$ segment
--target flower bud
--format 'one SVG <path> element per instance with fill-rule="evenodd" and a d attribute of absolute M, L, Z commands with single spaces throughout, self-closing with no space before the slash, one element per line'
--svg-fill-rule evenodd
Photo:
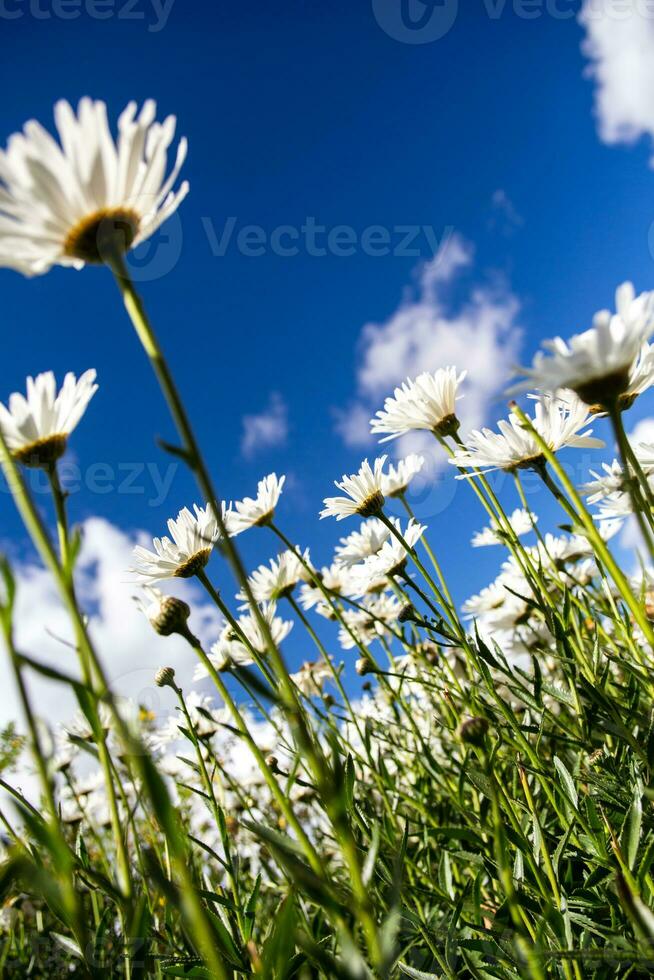
<path fill-rule="evenodd" d="M 175 670 L 171 667 L 168 666 L 159 668 L 156 673 L 154 678 L 156 686 L 163 687 L 168 686 L 176 690 L 175 677 Z"/>
<path fill-rule="evenodd" d="M 158 613 L 150 620 L 154 629 L 159 635 L 168 636 L 175 633 L 186 632 L 186 626 L 191 610 L 187 603 L 175 597 L 169 596 L 162 599 Z"/>
<path fill-rule="evenodd" d="M 400 623 L 411 622 L 420 622 L 420 620 L 413 605 L 409 602 L 405 602 L 402 606 L 398 615 L 398 620 Z"/>
<path fill-rule="evenodd" d="M 363 676 L 373 671 L 373 666 L 369 658 L 362 657 L 356 661 L 355 667 L 356 671 L 359 676 Z"/>
<path fill-rule="evenodd" d="M 458 729 L 458 735 L 463 743 L 473 745 L 478 747 L 483 745 L 489 726 L 488 720 L 482 717 L 473 717 L 465 720 L 461 723 Z"/>

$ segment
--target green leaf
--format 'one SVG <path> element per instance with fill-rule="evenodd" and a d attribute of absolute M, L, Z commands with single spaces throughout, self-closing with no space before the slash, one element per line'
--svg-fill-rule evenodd
<path fill-rule="evenodd" d="M 407 976 L 415 980 L 442 980 L 441 976 L 439 975 L 418 970 L 399 961 L 398 965 L 399 969 Z"/>
<path fill-rule="evenodd" d="M 59 933 L 52 931 L 49 936 L 54 939 L 65 951 L 83 961 L 84 957 L 82 951 L 77 943 L 71 938 Z"/>
<path fill-rule="evenodd" d="M 633 870 L 635 863 L 639 846 L 642 827 L 642 785 L 637 781 L 634 791 L 633 799 L 624 821 L 620 835 L 620 845 L 630 870 Z"/>
<path fill-rule="evenodd" d="M 555 755 L 553 761 L 565 790 L 566 795 L 576 810 L 578 807 L 578 795 L 572 777 L 563 762 Z"/>

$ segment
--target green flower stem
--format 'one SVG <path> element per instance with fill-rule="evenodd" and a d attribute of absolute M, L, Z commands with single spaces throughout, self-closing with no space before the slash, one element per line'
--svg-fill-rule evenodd
<path fill-rule="evenodd" d="M 127 846 L 119 810 L 111 762 L 105 734 L 102 725 L 98 724 L 94 733 L 106 791 L 119 875 L 120 888 L 129 903 L 132 893 L 132 878 Z M 60 560 L 57 564 L 69 595 L 71 604 L 78 609 L 73 575 L 65 500 L 65 496 L 59 479 L 56 464 L 52 464 L 47 470 L 55 507 L 60 548 Z M 94 664 L 94 656 L 80 657 L 85 681 L 92 690 L 93 682 L 91 674 Z M 79 650 L 83 649 L 83 644 L 79 643 Z"/>
<path fill-rule="evenodd" d="M 254 647 L 235 618 L 217 590 L 210 581 L 205 571 L 201 570 L 195 574 L 217 607 L 243 644 L 247 648 L 262 674 L 271 683 L 275 684 L 274 676 L 259 652 Z"/>
<path fill-rule="evenodd" d="M 134 287 L 122 254 L 116 253 L 107 257 L 107 263 L 113 273 L 127 312 L 154 372 L 183 445 L 183 456 L 194 475 L 205 501 L 213 506 L 214 514 L 221 536 L 221 548 L 239 584 L 242 588 L 272 656 L 275 649 L 275 644 L 267 622 L 254 598 L 246 572 L 239 554 L 227 531 L 219 498 L 201 452 L 185 408 L 170 370 L 140 298 Z"/>
<path fill-rule="evenodd" d="M 242 587 L 269 649 L 271 660 L 288 703 L 285 709 L 292 724 L 298 729 L 303 749 L 312 759 L 312 767 L 316 768 L 321 778 L 324 770 L 324 759 L 319 759 L 310 734 L 304 730 L 301 707 L 295 695 L 284 664 L 275 644 L 268 624 L 253 596 L 246 572 L 225 526 L 219 501 L 176 386 L 146 313 L 129 275 L 123 256 L 117 253 L 107 258 L 129 316 L 156 375 L 183 443 L 183 448 L 188 462 L 195 475 L 206 501 L 214 506 L 216 520 L 222 536 L 222 547 L 239 583 Z M 368 896 L 362 879 L 354 840 L 347 831 L 344 843 L 345 855 L 352 878 L 352 887 L 357 899 L 372 959 L 378 964 L 383 960 L 375 921 L 369 908 Z"/>
<path fill-rule="evenodd" d="M 545 601 L 554 609 L 554 604 L 548 592 L 546 584 L 520 540 L 515 533 L 508 517 L 485 475 L 482 471 L 475 469 L 469 471 L 457 467 L 461 475 L 465 477 L 468 484 L 473 490 L 489 515 L 492 523 L 497 523 L 506 537 L 508 547 L 523 573 L 532 586 L 535 593 L 540 591 Z M 454 452 L 445 439 L 437 436 L 438 440 L 452 459 Z M 459 447 L 465 447 L 458 433 L 452 437 Z M 480 481 L 478 486 L 476 480 Z"/>
<path fill-rule="evenodd" d="M 9 451 L 4 435 L 0 428 L 0 462 L 16 507 L 27 530 L 43 561 L 57 584 L 75 631 L 83 673 L 97 678 L 97 688 L 93 687 L 96 699 L 104 698 L 111 712 L 115 724 L 126 745 L 133 745 L 141 777 L 147 779 L 147 774 L 140 758 L 144 751 L 125 724 L 110 693 L 105 676 L 91 640 L 68 576 L 64 573 L 40 516 L 28 492 L 17 464 Z M 179 833 L 169 833 L 169 844 L 175 869 L 183 884 L 184 910 L 189 928 L 205 958 L 218 980 L 227 980 L 227 974 L 215 948 L 213 930 L 197 892 L 186 862 L 185 849 Z M 125 865 L 119 869 L 123 881 L 129 880 L 129 867 L 125 854 Z"/>
<path fill-rule="evenodd" d="M 652 537 L 652 529 L 654 525 L 651 506 L 651 491 L 641 466 L 632 449 L 625 431 L 621 411 L 616 403 L 609 411 L 609 415 L 617 442 L 626 479 L 627 490 L 631 499 L 633 511 L 637 521 L 643 540 L 649 551 L 650 558 L 654 558 L 654 541 Z"/>
<path fill-rule="evenodd" d="M 434 552 L 430 545 L 425 532 L 419 541 L 430 559 L 438 578 L 442 592 L 447 601 L 449 610 L 452 615 L 456 617 L 456 607 L 447 583 L 445 576 Z M 415 515 L 406 497 L 405 492 L 398 495 L 410 519 L 413 519 L 417 523 Z"/>
<path fill-rule="evenodd" d="M 68 920 L 80 948 L 84 950 L 87 939 L 80 897 L 76 891 L 73 876 L 75 861 L 61 830 L 52 781 L 48 773 L 46 759 L 40 743 L 36 721 L 22 673 L 18 655 L 14 643 L 10 613 L 7 609 L 0 619 L 20 702 L 27 725 L 32 758 L 38 775 L 44 800 L 49 814 L 48 826 L 56 842 L 58 863 L 63 863 L 60 869 L 60 878 Z"/>
<path fill-rule="evenodd" d="M 239 888 L 238 876 L 236 872 L 229 839 L 229 835 L 226 829 L 223 813 L 216 798 L 212 779 L 210 778 L 194 724 L 188 710 L 182 689 L 174 684 L 174 690 L 177 696 L 195 752 L 203 786 L 208 799 L 213 817 L 220 834 L 224 850 L 232 894 L 234 901 L 239 932 L 241 937 L 245 937 L 245 924 L 243 918 L 243 911 Z"/>
<path fill-rule="evenodd" d="M 574 521 L 582 525 L 598 556 L 609 572 L 636 622 L 644 634 L 649 644 L 654 648 L 654 634 L 643 609 L 634 596 L 627 580 L 598 531 L 592 518 L 585 507 L 577 491 L 555 455 L 517 404 L 513 403 L 512 410 L 533 436 L 547 461 L 565 490 L 567 497 L 561 492 L 544 467 L 541 476 L 545 483 L 558 501 Z"/>
<path fill-rule="evenodd" d="M 538 827 L 541 853 L 546 873 L 557 909 L 563 914 L 566 908 L 562 902 L 555 871 L 552 863 L 541 824 L 529 785 L 526 773 L 521 767 L 519 771 L 520 780 L 530 813 L 535 824 Z M 570 964 L 563 961 L 562 966 L 565 975 L 568 980 L 572 980 L 573 973 L 570 968 Z M 583 980 L 580 972 L 578 963 L 574 961 L 572 967 L 576 980 Z"/>

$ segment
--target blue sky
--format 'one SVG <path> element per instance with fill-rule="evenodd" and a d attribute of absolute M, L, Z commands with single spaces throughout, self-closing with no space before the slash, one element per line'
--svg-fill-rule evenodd
<path fill-rule="evenodd" d="M 406 44 L 384 31 L 370 1 L 255 0 L 199 5 L 175 0 L 165 20 L 149 0 L 99 4 L 4 1 L 0 14 L 3 43 L 0 142 L 33 116 L 51 127 L 53 101 L 89 95 L 106 100 L 113 119 L 130 99 L 157 98 L 160 116 L 173 112 L 191 147 L 184 171 L 192 192 L 146 255 L 133 259 L 143 296 L 183 391 L 220 489 L 229 499 L 253 492 L 258 478 L 273 470 L 289 474 L 279 518 L 288 532 L 324 563 L 344 526 L 316 520 L 333 479 L 353 470 L 376 447 L 357 444 L 353 411 L 380 407 L 386 392 L 372 365 L 370 324 L 387 325 L 422 298 L 418 277 L 443 237 L 467 255 L 456 276 L 436 285 L 438 317 L 466 320 L 474 295 L 500 317 L 498 354 L 475 368 L 489 389 L 475 411 L 491 423 L 505 412 L 502 391 L 511 362 L 529 359 L 543 337 L 583 330 L 596 309 L 612 305 L 615 286 L 628 277 L 642 290 L 654 284 L 650 229 L 654 216 L 654 179 L 649 163 L 650 109 L 611 101 L 613 76 L 604 79 L 604 103 L 580 47 L 586 33 L 575 17 L 520 16 L 520 4 L 464 3 L 447 35 L 429 44 Z M 154 435 L 172 438 L 172 429 L 108 272 L 103 269 L 55 270 L 33 281 L 1 269 L 4 354 L 0 362 L 0 397 L 22 387 L 27 373 L 97 368 L 101 387 L 72 443 L 73 459 L 105 492 L 83 488 L 70 499 L 75 520 L 100 515 L 124 531 L 161 532 L 165 519 L 196 498 L 192 482 L 180 469 L 162 501 L 148 470 L 135 474 L 130 464 L 152 464 L 164 480 L 170 460 L 155 446 Z M 499 564 L 499 553 L 470 553 L 467 539 L 484 521 L 462 486 L 450 479 L 416 505 L 448 565 L 455 590 L 462 597 L 484 585 Z M 329 230 L 346 225 L 357 240 L 353 255 L 275 254 L 269 236 L 282 225 L 300 229 L 309 219 Z M 2 534 L 14 554 L 29 555 L 19 526 L 6 500 Z M 248 224 L 262 227 L 268 243 L 257 257 L 238 247 L 238 234 Z M 361 236 L 374 225 L 387 230 L 392 254 L 366 255 Z M 240 539 L 250 564 L 274 552 L 273 542 L 256 531 Z M 272 445 L 244 435 L 244 419 L 273 407 L 273 425 L 263 425 Z M 431 345 L 423 370 L 439 367 L 451 348 Z M 418 226 L 410 246 L 417 254 L 397 254 L 404 226 Z M 230 218 L 235 229 L 222 256 L 213 251 Z M 611 67 L 611 60 L 610 30 L 595 37 Z M 646 402 L 634 409 L 632 422 L 650 413 Z M 399 357 L 396 382 L 406 373 Z"/>

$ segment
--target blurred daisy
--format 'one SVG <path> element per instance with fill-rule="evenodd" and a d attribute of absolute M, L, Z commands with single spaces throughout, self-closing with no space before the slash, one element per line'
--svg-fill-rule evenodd
<path fill-rule="evenodd" d="M 506 565 L 500 575 L 487 587 L 464 603 L 462 609 L 468 618 L 477 620 L 479 627 L 485 631 L 502 630 L 510 630 L 526 621 L 529 617 L 531 606 L 529 600 L 531 590 L 523 575 L 515 573 L 510 566 Z"/>
<path fill-rule="evenodd" d="M 231 536 L 237 535 L 253 526 L 264 526 L 271 522 L 285 482 L 286 476 L 278 477 L 273 473 L 268 475 L 258 482 L 256 498 L 245 497 L 242 501 L 237 501 L 234 505 L 234 509 L 230 514 L 228 529 Z"/>
<path fill-rule="evenodd" d="M 596 520 L 603 522 L 608 521 L 623 520 L 634 513 L 633 502 L 631 495 L 627 491 L 621 492 L 611 493 L 600 501 L 597 513 L 594 516 Z M 654 490 L 654 483 L 651 488 Z"/>
<path fill-rule="evenodd" d="M 610 406 L 613 401 L 626 393 L 642 346 L 654 329 L 654 293 L 646 292 L 636 297 L 633 285 L 627 281 L 619 287 L 616 293 L 616 314 L 604 309 L 595 315 L 592 327 L 583 333 L 575 335 L 567 342 L 559 337 L 544 343 L 547 353 L 539 351 L 534 358 L 532 368 L 523 370 L 527 379 L 521 387 L 532 385 L 545 392 L 553 394 L 562 389 L 571 389 L 588 405 Z M 642 381 L 651 369 L 649 363 L 641 365 Z M 637 377 L 636 387 L 641 383 Z"/>
<path fill-rule="evenodd" d="M 377 553 L 382 545 L 388 538 L 391 533 L 390 529 L 382 522 L 375 518 L 362 522 L 359 531 L 355 531 L 346 537 L 340 539 L 340 543 L 335 550 L 335 564 L 348 568 L 357 564 L 369 556 Z"/>
<path fill-rule="evenodd" d="M 28 377 L 26 397 L 16 392 L 10 396 L 8 409 L 0 403 L 0 425 L 7 445 L 13 456 L 25 465 L 35 467 L 50 467 L 65 453 L 68 438 L 79 422 L 98 387 L 95 383 L 96 371 L 90 368 L 78 379 L 71 373 L 66 374 L 63 385 L 57 394 L 54 372 L 40 373 L 36 378 Z"/>
<path fill-rule="evenodd" d="M 588 503 L 593 504 L 614 493 L 623 491 L 625 484 L 624 472 L 621 463 L 615 459 L 611 464 L 601 463 L 603 474 L 592 470 L 590 472 L 594 479 L 580 487 L 581 493 L 588 497 Z"/>
<path fill-rule="evenodd" d="M 366 607 L 375 621 L 375 629 L 380 634 L 385 632 L 385 625 L 391 625 L 397 622 L 402 609 L 402 605 L 396 597 L 392 595 L 384 594 L 366 601 Z"/>
<path fill-rule="evenodd" d="M 23 132 L 10 137 L 6 151 L 0 153 L 0 263 L 28 275 L 43 274 L 55 264 L 80 268 L 87 263 L 101 263 L 116 252 L 123 253 L 145 241 L 175 211 L 189 190 L 186 181 L 175 192 L 173 188 L 187 153 L 186 139 L 180 141 L 172 170 L 166 178 L 167 154 L 175 136 L 175 118 L 171 115 L 162 123 L 155 122 L 156 104 L 148 99 L 137 116 L 137 104 L 131 101 L 118 119 L 118 135 L 115 141 L 109 126 L 105 102 L 82 98 L 76 113 L 66 101 L 56 102 L 54 113 L 59 143 L 34 119 L 25 124 Z"/>
<path fill-rule="evenodd" d="M 494 518 L 490 525 L 474 535 L 471 542 L 473 547 L 481 547 L 506 543 L 506 534 L 499 521 Z M 533 530 L 533 526 L 538 520 L 536 515 L 522 508 L 518 508 L 508 517 L 508 521 L 515 535 L 519 537 L 525 535 Z"/>
<path fill-rule="evenodd" d="M 389 587 L 388 577 L 382 566 L 375 566 L 371 563 L 375 560 L 371 558 L 350 569 L 349 597 L 356 599 L 369 596 L 375 596 L 385 592 Z"/>
<path fill-rule="evenodd" d="M 476 468 L 486 472 L 499 469 L 509 472 L 525 468 L 537 468 L 545 461 L 541 450 L 533 434 L 525 428 L 517 416 L 511 415 L 509 419 L 500 421 L 498 425 L 499 433 L 486 428 L 472 431 L 467 438 L 465 447 L 459 448 L 449 462 L 460 468 Z M 582 431 L 590 420 L 588 408 L 576 395 L 561 399 L 545 396 L 536 400 L 534 416 L 531 420 L 534 428 L 551 450 L 555 452 L 567 446 L 579 448 L 600 448 L 605 445 L 601 440 L 591 437 L 591 430 Z"/>
<path fill-rule="evenodd" d="M 381 441 L 388 441 L 414 430 L 427 430 L 444 435 L 454 433 L 459 426 L 455 411 L 455 404 L 459 397 L 458 388 L 467 372 L 458 373 L 456 367 L 447 367 L 436 371 L 423 373 L 413 380 L 409 379 L 394 390 L 393 396 L 386 399 L 383 407 L 370 422 L 372 434 L 387 434 Z"/>
<path fill-rule="evenodd" d="M 291 675 L 291 678 L 301 693 L 308 697 L 319 696 L 325 683 L 332 677 L 332 671 L 327 663 L 322 660 L 314 662 L 305 662 L 297 672 Z"/>
<path fill-rule="evenodd" d="M 321 581 L 323 589 L 336 596 L 346 596 L 353 595 L 352 577 L 349 569 L 336 563 L 328 567 L 324 567 L 317 573 Z M 335 619 L 334 610 L 325 599 L 322 589 L 315 584 L 308 582 L 301 586 L 300 595 L 300 604 L 304 610 L 313 609 L 322 616 L 328 619 Z"/>
<path fill-rule="evenodd" d="M 383 474 L 382 470 L 387 458 L 385 455 L 374 460 L 374 470 L 365 459 L 358 472 L 350 476 L 343 475 L 342 482 L 335 481 L 335 486 L 348 496 L 325 498 L 324 502 L 326 506 L 320 513 L 321 519 L 332 515 L 338 520 L 358 514 L 364 517 L 374 516 L 380 512 L 384 504 L 384 496 L 382 490 Z"/>
<path fill-rule="evenodd" d="M 238 625 L 245 640 L 228 624 L 223 630 L 217 642 L 211 648 L 209 658 L 217 670 L 224 670 L 233 664 L 246 667 L 254 662 L 252 651 L 264 657 L 269 649 L 257 619 L 253 614 L 239 616 Z M 293 629 L 293 622 L 284 620 L 276 615 L 276 606 L 274 602 L 260 604 L 260 610 L 270 630 L 274 644 L 278 647 Z M 209 675 L 206 669 L 201 663 L 196 669 L 194 676 L 195 681 Z"/>
<path fill-rule="evenodd" d="M 392 498 L 402 495 L 407 489 L 412 480 L 422 469 L 425 462 L 424 457 L 416 454 L 410 454 L 398 462 L 397 466 L 389 465 L 388 473 L 384 475 L 382 482 L 382 491 L 385 497 Z"/>
<path fill-rule="evenodd" d="M 344 625 L 339 626 L 338 639 L 341 649 L 348 650 L 353 649 L 359 644 L 367 646 L 379 637 L 375 627 L 375 621 L 366 610 L 344 610 L 341 615 Z"/>
<path fill-rule="evenodd" d="M 409 555 L 407 549 L 412 549 L 425 532 L 426 526 L 418 524 L 412 517 L 409 521 L 403 534 L 404 544 L 394 536 L 390 537 L 382 546 L 377 554 L 366 559 L 363 563 L 362 568 L 373 581 L 386 576 L 393 576 L 404 571 Z M 392 521 L 401 534 L 400 521 Z"/>
<path fill-rule="evenodd" d="M 140 580 L 151 584 L 169 578 L 189 578 L 203 570 L 208 562 L 213 547 L 219 536 L 219 532 L 215 515 L 210 507 L 201 508 L 194 504 L 194 514 L 187 507 L 181 510 L 176 519 L 170 519 L 167 524 L 170 535 L 153 539 L 154 552 L 138 545 L 134 548 L 135 566 L 132 570 L 136 573 Z M 228 518 L 225 512 L 222 517 Z"/>
<path fill-rule="evenodd" d="M 277 558 L 271 559 L 269 565 L 262 565 L 254 571 L 249 580 L 253 596 L 258 602 L 269 601 L 274 601 L 291 594 L 298 583 L 308 581 L 311 576 L 305 565 L 310 565 L 309 552 L 307 548 L 301 558 L 298 553 L 288 550 L 280 554 Z M 236 598 L 243 600 L 247 599 L 241 591 Z"/>
<path fill-rule="evenodd" d="M 84 712 L 78 710 L 72 720 L 64 729 L 64 733 L 66 737 L 72 740 L 91 741 L 95 741 L 95 735 L 92 727 Z M 102 730 L 106 735 L 110 730 L 114 722 L 113 716 L 110 708 L 104 703 L 100 702 L 98 705 L 98 719 Z"/>
<path fill-rule="evenodd" d="M 637 397 L 654 384 L 654 345 L 645 342 L 642 346 L 637 358 L 632 365 L 626 390 L 620 397 L 620 404 L 623 409 L 627 409 L 633 404 Z"/>

